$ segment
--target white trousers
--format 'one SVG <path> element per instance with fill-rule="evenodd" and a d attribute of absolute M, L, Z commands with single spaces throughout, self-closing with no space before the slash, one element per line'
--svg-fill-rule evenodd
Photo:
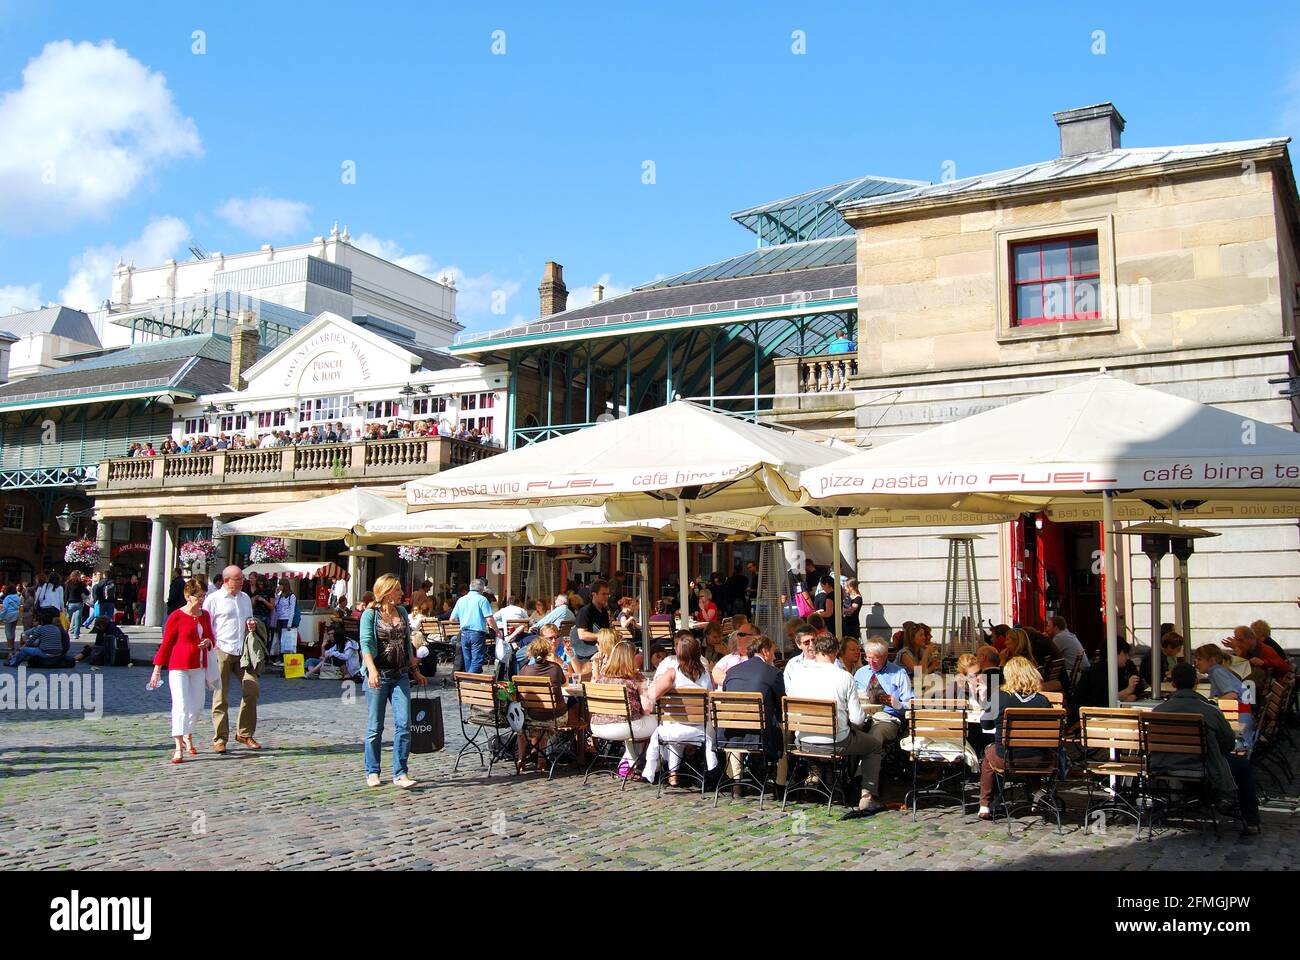
<path fill-rule="evenodd" d="M 656 774 L 662 745 L 667 745 L 668 761 L 668 768 L 670 772 L 676 771 L 680 765 L 683 745 L 690 744 L 704 745 L 708 769 L 713 770 L 718 764 L 712 729 L 688 724 L 671 722 L 659 725 L 649 743 L 643 775 L 647 779 L 652 779 Z"/>
<path fill-rule="evenodd" d="M 172 717 L 171 736 L 187 736 L 192 734 L 195 721 L 203 709 L 206 697 L 205 671 L 201 667 L 196 669 L 180 670 L 169 669 L 167 673 L 172 706 Z"/>
<path fill-rule="evenodd" d="M 592 723 L 591 730 L 593 736 L 605 740 L 616 740 L 623 739 L 625 746 L 623 759 L 631 763 L 640 755 L 640 746 L 636 740 L 650 740 L 656 728 L 656 718 L 652 715 L 645 715 L 632 722 L 631 727 L 634 739 L 626 739 L 628 724 L 622 721 L 616 723 L 604 724 Z"/>

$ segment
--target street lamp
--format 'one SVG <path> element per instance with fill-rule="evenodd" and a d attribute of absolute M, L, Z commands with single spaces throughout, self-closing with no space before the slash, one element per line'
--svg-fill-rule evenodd
<path fill-rule="evenodd" d="M 63 510 L 54 517 L 62 534 L 67 534 L 71 533 L 75 521 L 89 516 L 93 514 L 93 508 L 89 508 L 74 512 L 70 510 L 70 505 L 65 502 Z"/>

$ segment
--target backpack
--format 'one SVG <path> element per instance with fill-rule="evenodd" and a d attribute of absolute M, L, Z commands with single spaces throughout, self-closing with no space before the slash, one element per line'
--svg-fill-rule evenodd
<path fill-rule="evenodd" d="M 108 666 L 130 666 L 130 650 L 128 638 L 124 634 L 116 633 L 110 633 L 106 638 L 106 643 L 108 647 Z"/>

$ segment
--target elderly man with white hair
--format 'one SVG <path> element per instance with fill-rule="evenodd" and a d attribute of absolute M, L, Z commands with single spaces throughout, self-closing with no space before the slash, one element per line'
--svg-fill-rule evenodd
<path fill-rule="evenodd" d="M 256 668 L 243 666 L 245 635 L 250 630 L 265 630 L 265 626 L 253 617 L 251 600 L 243 590 L 243 571 L 236 565 L 231 565 L 222 570 L 222 587 L 206 595 L 202 606 L 210 616 L 215 637 L 220 678 L 213 695 L 214 753 L 225 753 L 229 736 L 228 687 L 232 673 L 240 679 L 241 699 L 237 719 L 236 741 L 251 749 L 260 749 L 262 745 L 254 738 L 260 689 Z"/>

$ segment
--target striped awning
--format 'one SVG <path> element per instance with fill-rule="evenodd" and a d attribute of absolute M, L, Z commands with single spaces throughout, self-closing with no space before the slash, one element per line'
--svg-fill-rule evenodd
<path fill-rule="evenodd" d="M 347 570 L 332 562 L 321 563 L 317 562 L 282 562 L 278 563 L 257 563 L 243 569 L 245 576 L 255 574 L 280 578 L 299 579 L 312 579 L 326 577 L 333 579 L 345 579 L 349 576 Z"/>

